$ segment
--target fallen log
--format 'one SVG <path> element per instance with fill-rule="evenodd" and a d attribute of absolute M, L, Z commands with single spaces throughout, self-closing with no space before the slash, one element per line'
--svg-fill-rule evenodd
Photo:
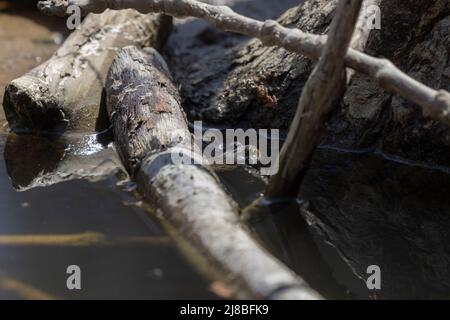
<path fill-rule="evenodd" d="M 113 58 L 118 49 L 128 45 L 160 47 L 166 39 L 171 29 L 171 18 L 163 15 L 155 14 L 144 15 L 132 10 L 113 11 L 108 10 L 99 15 L 93 14 L 88 15 L 79 28 L 72 33 L 57 52 L 48 60 L 25 75 L 12 81 L 6 88 L 3 104 L 6 116 L 12 130 L 17 131 L 24 128 L 34 131 L 48 130 L 61 123 L 67 129 L 87 132 L 94 132 L 98 126 L 97 119 L 101 118 L 99 111 L 106 74 Z"/>
<path fill-rule="evenodd" d="M 303 279 L 296 275 L 262 248 L 247 232 L 239 220 L 236 205 L 222 188 L 216 177 L 207 167 L 189 163 L 201 157 L 197 148 L 192 146 L 191 139 L 186 119 L 181 107 L 179 95 L 164 60 L 154 49 L 139 50 L 135 47 L 128 47 L 119 51 L 111 66 L 106 82 L 107 106 L 119 153 L 124 163 L 137 183 L 139 192 L 157 209 L 157 213 L 181 235 L 196 252 L 208 260 L 208 267 L 217 270 L 224 280 L 235 289 L 237 296 L 251 298 L 290 299 L 319 299 L 320 295 L 308 286 Z M 180 155 L 184 157 L 184 164 L 178 161 Z"/>

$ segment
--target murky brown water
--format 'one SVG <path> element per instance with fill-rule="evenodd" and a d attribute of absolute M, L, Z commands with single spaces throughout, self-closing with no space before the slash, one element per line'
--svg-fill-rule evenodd
<path fill-rule="evenodd" d="M 54 137 L 19 136 L 13 135 L 7 137 L 3 109 L 0 107 L 0 299 L 70 298 L 124 298 L 151 299 L 174 298 L 215 298 L 209 291 L 209 285 L 184 259 L 156 222 L 142 209 L 132 204 L 137 201 L 126 191 L 127 186 L 116 186 L 120 181 L 116 173 L 118 161 L 113 151 L 98 142 L 95 135 Z M 0 88 L 51 56 L 65 36 L 64 22 L 60 19 L 45 17 L 35 10 L 33 1 L 0 1 Z M 80 265 L 82 272 L 82 291 L 69 291 L 66 286 L 66 268 L 73 264 Z M 88 176 L 90 181 L 73 179 Z M 0 103 L 4 94 L 1 88 Z"/>
<path fill-rule="evenodd" d="M 172 242 L 147 212 L 137 206 L 135 197 L 127 191 L 131 186 L 119 182 L 123 176 L 112 173 L 95 182 L 83 180 L 72 180 L 45 187 L 38 187 L 18 193 L 12 186 L 17 178 L 27 182 L 33 173 L 38 174 L 39 170 L 50 172 L 51 164 L 45 163 L 46 149 L 38 147 L 44 153 L 39 158 L 39 151 L 31 149 L 30 145 L 26 148 L 21 148 L 21 152 L 35 154 L 25 163 L 18 161 L 18 166 L 23 169 L 28 166 L 30 170 L 23 170 L 25 178 L 17 172 L 12 175 L 13 182 L 8 176 L 8 172 L 14 172 L 16 163 L 5 161 L 4 155 L 10 160 L 27 160 L 11 153 L 13 148 L 4 153 L 5 144 L 21 143 L 0 134 L 0 299 L 21 298 L 85 298 L 89 299 L 108 298 L 161 299 L 168 298 L 201 299 L 214 297 L 209 290 L 209 285 L 182 257 Z M 82 272 L 82 291 L 69 291 L 66 287 L 66 268 L 71 264 L 80 265 Z M 43 139 L 39 145 L 35 136 L 33 145 L 40 146 L 47 144 Z"/>

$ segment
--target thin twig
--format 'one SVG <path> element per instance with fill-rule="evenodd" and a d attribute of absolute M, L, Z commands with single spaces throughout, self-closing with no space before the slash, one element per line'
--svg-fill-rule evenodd
<path fill-rule="evenodd" d="M 296 196 L 301 183 L 306 172 L 315 149 L 320 142 L 324 129 L 324 125 L 337 103 L 342 97 L 346 87 L 345 74 L 345 66 L 344 59 L 349 47 L 362 4 L 362 0 L 340 0 L 337 7 L 336 14 L 333 20 L 326 45 L 316 66 L 304 87 L 297 111 L 282 149 L 279 160 L 279 172 L 270 179 L 266 192 L 266 197 L 273 198 L 285 196 Z"/>
<path fill-rule="evenodd" d="M 287 28 L 272 20 L 263 22 L 240 15 L 236 13 L 226 6 L 218 6 L 206 4 L 195 0 L 48 0 L 39 2 L 38 6 L 41 11 L 48 14 L 64 16 L 68 5 L 78 5 L 84 14 L 91 12 L 97 13 L 102 12 L 108 8 L 115 9 L 122 9 L 133 8 L 143 13 L 156 12 L 161 12 L 174 17 L 196 17 L 207 21 L 222 30 L 239 33 L 258 38 L 266 45 L 279 46 L 296 53 L 302 54 L 314 60 L 319 58 L 326 41 L 326 36 L 310 34 L 294 28 Z M 369 76 L 387 91 L 397 94 L 421 106 L 425 116 L 450 125 L 450 93 L 444 90 L 435 90 L 408 76 L 393 65 L 389 60 L 376 58 L 353 49 L 349 49 L 345 59 L 346 66 Z"/>

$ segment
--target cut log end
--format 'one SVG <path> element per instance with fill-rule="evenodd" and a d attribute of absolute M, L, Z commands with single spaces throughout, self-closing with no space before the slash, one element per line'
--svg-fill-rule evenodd
<path fill-rule="evenodd" d="M 18 132 L 32 128 L 36 130 L 45 130 L 54 126 L 58 123 L 64 123 L 68 120 L 63 111 L 57 107 L 56 102 L 50 98 L 46 98 L 39 88 L 35 88 L 32 84 L 34 81 L 28 77 L 24 77 L 12 82 L 6 87 L 3 101 L 3 105 L 6 117 L 12 131 Z"/>
<path fill-rule="evenodd" d="M 97 126 L 105 81 L 106 74 L 117 50 L 128 45 L 161 47 L 170 33 L 172 26 L 172 18 L 159 14 L 143 15 L 132 9 L 118 11 L 108 10 L 99 15 L 91 14 L 85 18 L 79 29 L 75 30 L 52 57 L 25 75 L 14 80 L 7 86 L 4 99 L 4 107 L 7 118 L 13 130 L 25 128 L 29 131 L 51 131 L 61 128 L 59 124 L 66 124 L 66 129 L 88 132 L 94 132 Z"/>

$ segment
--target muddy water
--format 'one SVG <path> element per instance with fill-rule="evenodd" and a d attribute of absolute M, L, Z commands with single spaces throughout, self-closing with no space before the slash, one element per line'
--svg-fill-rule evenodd
<path fill-rule="evenodd" d="M 183 258 L 156 222 L 135 205 L 136 201 L 128 191 L 128 184 L 117 186 L 124 177 L 119 174 L 118 161 L 110 145 L 99 142 L 96 136 L 81 136 L 47 137 L 7 135 L 3 109 L 0 107 L 0 299 L 70 298 L 123 298 L 150 299 L 173 298 L 214 298 L 208 288 L 208 284 Z M 28 71 L 52 55 L 66 35 L 63 20 L 43 16 L 34 9 L 35 1 L 0 1 L 0 105 L 3 97 L 3 87 L 10 81 Z M 71 291 L 66 288 L 66 267 L 74 264 L 80 266 L 82 273 L 82 290 Z"/>
<path fill-rule="evenodd" d="M 101 179 L 97 176 L 95 182 L 84 180 L 70 180 L 51 185 L 52 181 L 47 173 L 47 187 L 36 187 L 20 193 L 11 186 L 18 185 L 16 178 L 24 185 L 24 181 L 31 181 L 30 176 L 43 171 L 51 172 L 52 160 L 48 159 L 50 163 L 45 163 L 45 156 L 39 157 L 39 151 L 32 150 L 30 145 L 20 151 L 24 153 L 31 152 L 35 155 L 34 161 L 23 163 L 28 158 L 12 153 L 20 142 L 3 134 L 0 138 L 0 299 L 21 298 L 113 298 L 157 299 L 168 298 L 215 298 L 210 292 L 208 284 L 182 257 L 171 241 L 156 222 L 142 209 L 137 206 L 136 199 L 128 192 L 133 187 L 120 181 L 124 178 L 120 173 L 105 175 Z M 66 288 L 66 268 L 70 265 L 79 265 L 82 271 L 82 290 L 71 291 Z M 36 136 L 34 142 L 38 149 L 51 157 L 42 146 L 49 142 L 44 137 L 39 145 Z M 16 171 L 16 166 L 22 170 L 23 175 Z"/>

